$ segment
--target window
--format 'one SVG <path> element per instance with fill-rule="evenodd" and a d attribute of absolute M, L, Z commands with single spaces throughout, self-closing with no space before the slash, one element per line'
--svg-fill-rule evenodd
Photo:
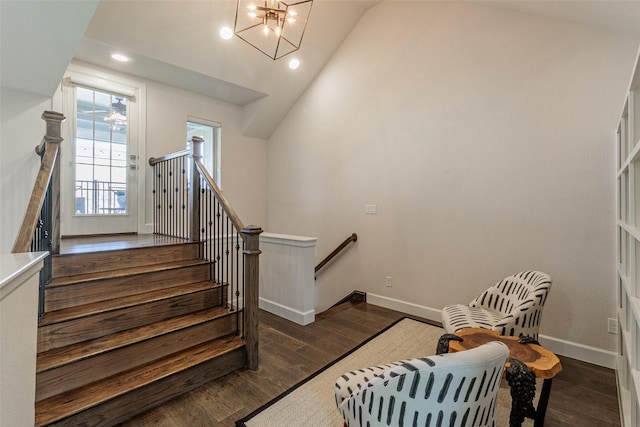
<path fill-rule="evenodd" d="M 203 157 L 202 162 L 211 176 L 220 187 L 220 139 L 221 129 L 219 123 L 210 121 L 203 119 L 189 118 L 187 122 L 187 134 L 188 146 L 190 146 L 190 142 L 193 136 L 197 136 L 203 138 Z"/>
<path fill-rule="evenodd" d="M 120 96 L 82 87 L 76 87 L 75 179 L 76 215 L 126 214 L 127 165 L 127 146 L 128 138 L 127 115 L 127 97 Z"/>

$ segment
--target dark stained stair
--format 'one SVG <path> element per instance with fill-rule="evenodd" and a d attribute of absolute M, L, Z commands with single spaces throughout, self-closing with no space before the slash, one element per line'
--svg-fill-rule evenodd
<path fill-rule="evenodd" d="M 228 292 L 226 285 L 209 281 L 210 265 L 199 259 L 200 243 L 175 243 L 166 245 L 59 255 L 53 257 L 53 278 L 45 290 L 45 313 L 39 323 L 36 386 L 36 426 L 110 426 L 245 365 L 245 344 L 238 331 L 241 313 L 227 306 Z"/>

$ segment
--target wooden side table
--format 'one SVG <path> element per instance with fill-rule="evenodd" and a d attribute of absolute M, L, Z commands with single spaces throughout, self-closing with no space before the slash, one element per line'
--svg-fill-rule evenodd
<path fill-rule="evenodd" d="M 555 354 L 539 345 L 533 344 L 522 344 L 518 342 L 519 338 L 510 336 L 501 336 L 498 332 L 479 328 L 464 328 L 454 334 L 464 339 L 461 341 L 450 340 L 448 349 L 452 352 L 461 351 L 474 348 L 491 341 L 500 341 L 508 346 L 510 353 L 510 358 L 517 359 L 526 364 L 536 377 L 544 379 L 543 385 L 537 407 L 535 411 L 534 427 L 542 427 L 544 423 L 544 419 L 551 389 L 552 380 L 562 369 L 559 359 Z M 506 367 L 510 365 L 508 361 Z"/>

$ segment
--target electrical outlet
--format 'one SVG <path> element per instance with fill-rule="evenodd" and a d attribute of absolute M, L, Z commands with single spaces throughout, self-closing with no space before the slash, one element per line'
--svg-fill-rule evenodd
<path fill-rule="evenodd" d="M 386 282 L 385 280 L 386 287 L 392 287 L 392 277 L 390 276 L 386 276 Z"/>
<path fill-rule="evenodd" d="M 374 215 L 377 214 L 377 205 L 375 204 L 366 204 L 365 207 L 365 213 L 370 215 Z"/>
<path fill-rule="evenodd" d="M 608 329 L 608 333 L 614 334 L 618 334 L 618 323 L 617 319 L 609 318 L 608 319 L 608 325 L 607 323 Z"/>

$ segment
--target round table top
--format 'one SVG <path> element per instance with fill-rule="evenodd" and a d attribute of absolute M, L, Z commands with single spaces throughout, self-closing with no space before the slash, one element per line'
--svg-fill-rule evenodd
<path fill-rule="evenodd" d="M 519 337 L 507 336 L 501 336 L 498 332 L 480 328 L 464 328 L 454 334 L 464 339 L 461 341 L 450 340 L 449 344 L 449 348 L 451 352 L 462 351 L 477 347 L 491 341 L 498 341 L 502 342 L 508 346 L 510 353 L 510 358 L 517 359 L 525 363 L 538 378 L 552 378 L 563 369 L 558 358 L 555 354 L 539 345 L 533 344 L 522 344 L 518 342 Z"/>

